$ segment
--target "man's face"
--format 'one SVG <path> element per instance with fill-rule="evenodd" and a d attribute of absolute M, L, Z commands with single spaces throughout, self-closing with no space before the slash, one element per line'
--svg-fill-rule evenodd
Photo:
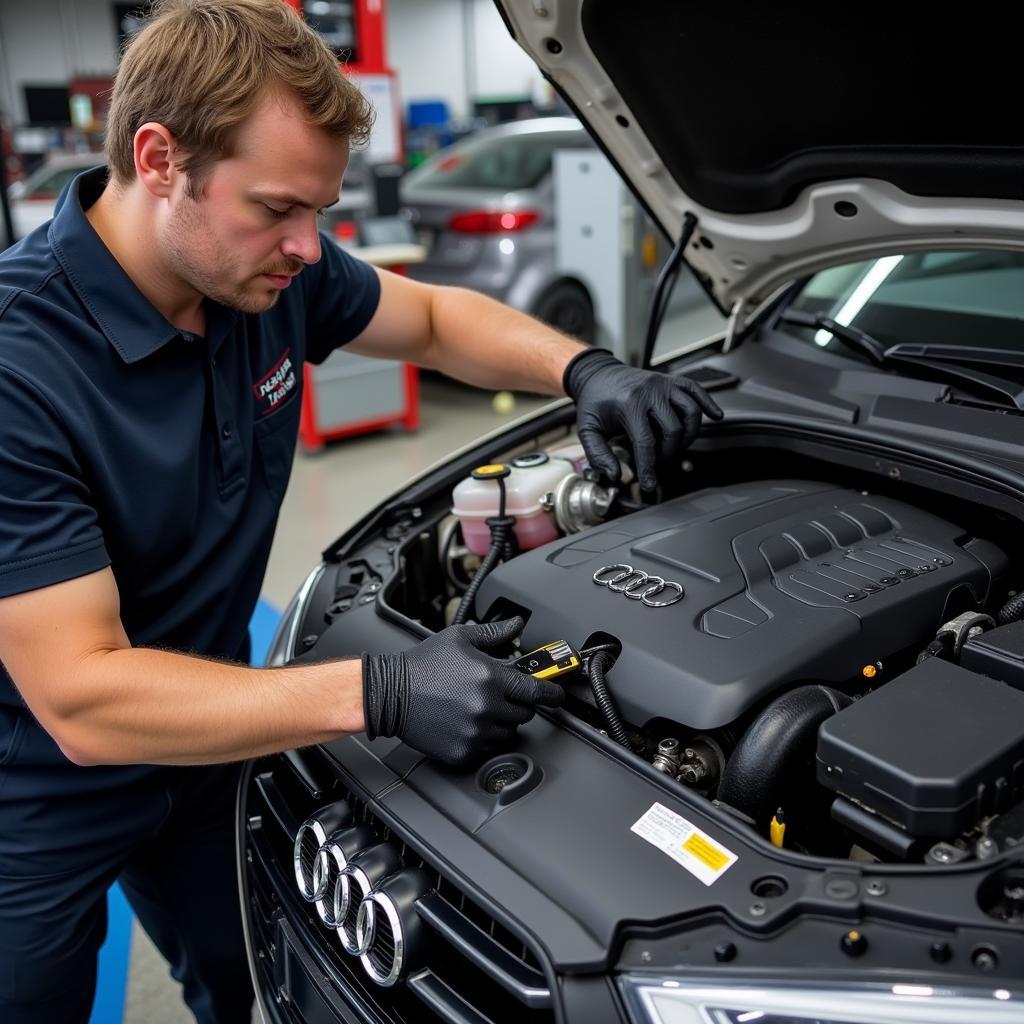
<path fill-rule="evenodd" d="M 318 210 L 336 203 L 348 158 L 348 145 L 307 124 L 300 103 L 289 95 L 269 94 L 239 130 L 234 155 L 214 163 L 198 199 L 189 198 L 181 182 L 160 235 L 170 271 L 201 294 L 244 313 L 261 313 L 274 305 L 281 291 L 305 265 L 317 262 L 321 256 L 316 220 Z"/>

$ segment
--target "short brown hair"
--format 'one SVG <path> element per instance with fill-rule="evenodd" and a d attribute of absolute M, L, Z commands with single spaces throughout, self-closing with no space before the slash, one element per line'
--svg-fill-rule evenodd
<path fill-rule="evenodd" d="M 189 176 L 188 191 L 197 196 L 210 169 L 217 160 L 231 155 L 236 131 L 270 88 L 286 88 L 299 99 L 308 112 L 308 122 L 335 137 L 358 144 L 366 141 L 373 123 L 373 110 L 358 88 L 341 71 L 334 53 L 284 0 L 157 0 L 148 23 L 127 45 L 116 76 L 107 123 L 105 146 L 114 181 L 123 184 L 134 178 L 134 135 L 149 120 L 165 125 L 188 155 L 178 165 Z"/>

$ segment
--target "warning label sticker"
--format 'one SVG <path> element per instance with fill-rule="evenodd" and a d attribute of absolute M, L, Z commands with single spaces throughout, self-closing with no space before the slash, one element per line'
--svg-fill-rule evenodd
<path fill-rule="evenodd" d="M 631 826 L 631 831 L 664 852 L 706 885 L 711 885 L 738 859 L 736 854 L 727 849 L 680 815 L 659 803 L 654 803 L 644 815 Z"/>

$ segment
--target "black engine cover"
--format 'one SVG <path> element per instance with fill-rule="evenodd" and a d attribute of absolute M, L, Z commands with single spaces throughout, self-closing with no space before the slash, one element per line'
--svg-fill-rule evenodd
<path fill-rule="evenodd" d="M 580 646 L 597 630 L 614 635 L 622 644 L 622 653 L 609 675 L 609 685 L 625 718 L 637 724 L 660 715 L 703 730 L 727 725 L 782 685 L 801 681 L 840 682 L 858 674 L 863 666 L 917 642 L 924 646 L 947 616 L 949 596 L 958 588 L 970 588 L 955 610 L 984 602 L 994 578 L 1004 572 L 1006 556 L 988 541 L 970 539 L 955 525 L 899 501 L 803 480 L 748 483 L 696 492 L 529 551 L 498 567 L 484 582 L 477 597 L 477 611 L 487 617 L 514 604 L 529 613 L 522 643 L 527 650 L 560 637 Z M 596 571 L 620 562 L 681 585 L 686 596 L 668 607 L 651 607 L 594 583 Z"/>

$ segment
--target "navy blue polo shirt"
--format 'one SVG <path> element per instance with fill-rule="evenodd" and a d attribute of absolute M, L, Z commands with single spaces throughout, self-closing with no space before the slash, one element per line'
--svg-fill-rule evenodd
<path fill-rule="evenodd" d="M 122 621 L 132 643 L 245 661 L 248 655 L 247 624 L 257 601 L 296 445 L 304 361 L 318 362 L 366 328 L 380 300 L 375 272 L 323 238 L 321 261 L 304 269 L 271 309 L 258 315 L 243 314 L 207 300 L 205 338 L 182 333 L 157 312 L 118 264 L 83 215 L 105 185 L 106 171 L 101 167 L 82 174 L 65 190 L 52 220 L 0 256 L 0 597 L 40 588 L 111 566 L 120 592 Z M 74 768 L 28 713 L 8 675 L 0 668 L 0 798 L 17 796 L 19 767 Z M 90 785 L 121 778 L 133 769 L 85 769 Z"/>

